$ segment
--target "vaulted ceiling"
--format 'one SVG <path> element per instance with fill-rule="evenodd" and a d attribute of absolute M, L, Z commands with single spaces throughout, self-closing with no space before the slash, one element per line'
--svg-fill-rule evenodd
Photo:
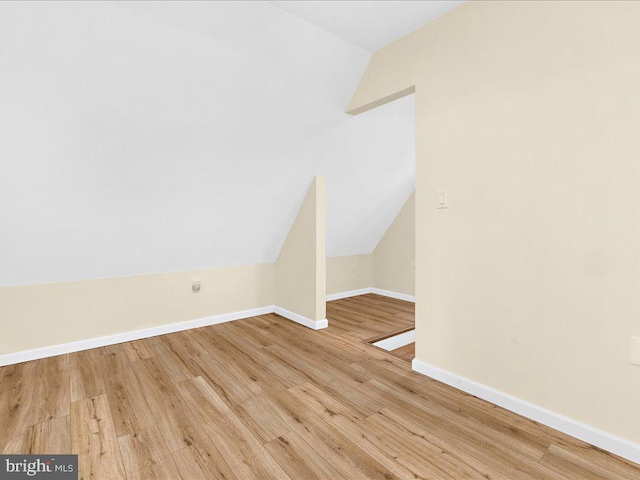
<path fill-rule="evenodd" d="M 389 0 L 308 0 L 304 1 L 278 0 L 270 3 L 370 52 L 374 52 L 402 37 L 428 22 L 432 21 L 451 10 L 462 4 L 465 0 L 425 0 L 421 1 Z"/>
<path fill-rule="evenodd" d="M 414 101 L 410 97 L 354 118 L 343 112 L 371 56 L 369 52 L 265 2 L 23 3 L 0 3 L 0 266 L 0 286 L 274 262 L 313 176 L 324 173 L 327 181 L 328 256 L 370 253 L 411 192 L 414 184 Z"/>

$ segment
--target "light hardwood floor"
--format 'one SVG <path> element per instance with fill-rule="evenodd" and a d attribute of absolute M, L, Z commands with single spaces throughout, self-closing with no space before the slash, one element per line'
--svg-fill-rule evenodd
<path fill-rule="evenodd" d="M 397 357 L 405 360 L 411 362 L 415 356 L 415 343 L 412 343 L 390 351 L 391 354 Z"/>
<path fill-rule="evenodd" d="M 273 314 L 119 345 L 0 368 L 0 453 L 79 453 L 80 479 L 192 480 L 205 479 L 415 479 L 640 479 L 640 467 L 411 371 L 409 363 L 363 342 L 369 338 L 413 325 L 413 304 L 374 295 L 367 295 L 330 302 L 327 307 L 330 328 L 316 333 Z"/>

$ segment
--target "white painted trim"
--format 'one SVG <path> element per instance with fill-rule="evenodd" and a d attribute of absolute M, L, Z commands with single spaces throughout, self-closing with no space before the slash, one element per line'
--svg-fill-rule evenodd
<path fill-rule="evenodd" d="M 522 400 L 505 393 L 429 364 L 416 358 L 412 363 L 413 370 L 470 394 L 557 430 L 636 463 L 640 463 L 640 445 L 569 418 L 554 412 Z"/>
<path fill-rule="evenodd" d="M 274 305 L 253 309 L 229 313 L 187 321 L 105 336 L 56 345 L 24 351 L 0 355 L 0 366 L 4 366 L 69 353 L 121 343 L 206 326 L 262 315 L 274 312 Z"/>
<path fill-rule="evenodd" d="M 360 289 L 357 290 L 347 291 L 329 295 L 327 295 L 327 301 L 332 301 L 340 299 L 345 298 L 361 295 L 372 293 L 379 295 L 402 300 L 410 302 L 415 303 L 415 296 L 410 295 L 376 288 L 374 287 L 369 287 Z"/>
<path fill-rule="evenodd" d="M 411 330 L 394 336 L 389 337 L 373 343 L 374 346 L 390 351 L 397 349 L 415 342 L 415 330 Z"/>
<path fill-rule="evenodd" d="M 223 323 L 276 312 L 282 316 L 315 330 L 325 328 L 329 325 L 326 319 L 315 321 L 273 305 L 212 316 L 183 322 L 175 323 L 88 339 L 23 351 L 0 355 L 0 367 L 39 359 L 127 342 L 191 329 Z"/>
<path fill-rule="evenodd" d="M 368 294 L 372 292 L 371 286 L 366 288 L 359 289 L 357 290 L 347 291 L 339 293 L 328 295 L 326 300 L 331 301 L 351 297 L 361 295 Z"/>
<path fill-rule="evenodd" d="M 328 322 L 326 318 L 321 320 L 315 321 L 308 318 L 285 309 L 277 306 L 275 306 L 275 313 L 295 322 L 312 329 L 317 330 L 329 327 L 328 326 Z"/>
<path fill-rule="evenodd" d="M 376 288 L 372 288 L 371 293 L 398 299 L 410 302 L 415 303 L 415 296 L 410 295 L 386 290 Z"/>

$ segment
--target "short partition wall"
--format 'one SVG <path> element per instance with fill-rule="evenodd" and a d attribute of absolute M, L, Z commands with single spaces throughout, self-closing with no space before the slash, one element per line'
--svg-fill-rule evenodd
<path fill-rule="evenodd" d="M 326 244 L 325 195 L 325 179 L 321 176 L 316 176 L 301 206 L 275 263 L 275 302 L 278 314 L 314 329 L 326 327 Z"/>

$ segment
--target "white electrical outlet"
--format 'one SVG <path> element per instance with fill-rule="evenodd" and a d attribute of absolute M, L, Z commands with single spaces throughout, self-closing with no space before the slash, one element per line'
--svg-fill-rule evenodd
<path fill-rule="evenodd" d="M 630 363 L 637 366 L 640 366 L 640 337 L 631 337 L 631 346 L 630 359 Z"/>
<path fill-rule="evenodd" d="M 201 282 L 199 281 L 194 281 L 192 284 L 192 292 L 195 293 L 199 293 L 201 289 Z"/>

